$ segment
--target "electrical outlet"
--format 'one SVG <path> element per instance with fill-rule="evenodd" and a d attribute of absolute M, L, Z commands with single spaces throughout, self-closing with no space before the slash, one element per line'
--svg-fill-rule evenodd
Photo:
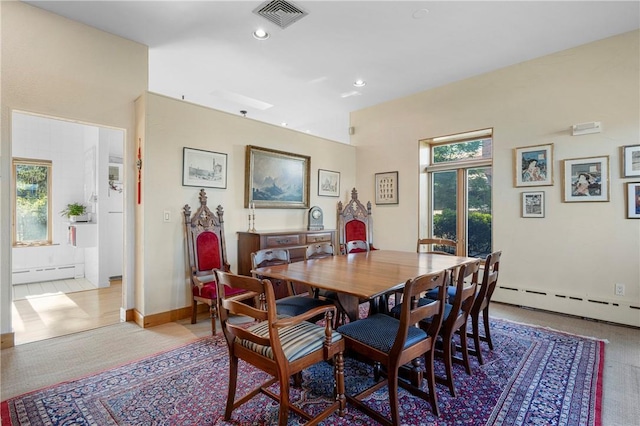
<path fill-rule="evenodd" d="M 625 292 L 625 285 L 621 283 L 616 283 L 615 286 L 615 295 L 618 296 L 624 296 Z"/>

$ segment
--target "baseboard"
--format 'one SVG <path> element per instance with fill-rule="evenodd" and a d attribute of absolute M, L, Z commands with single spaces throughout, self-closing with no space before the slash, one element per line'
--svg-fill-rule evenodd
<path fill-rule="evenodd" d="M 9 333 L 5 333 L 0 335 L 0 349 L 5 349 L 10 348 L 15 346 L 15 335 L 14 331 Z"/>
<path fill-rule="evenodd" d="M 142 328 L 148 328 L 171 322 L 173 322 L 191 317 L 192 310 L 190 306 L 161 313 L 149 315 L 142 315 L 137 310 L 133 310 L 132 315 L 132 320 Z M 198 313 L 207 312 L 209 311 L 209 307 L 204 304 L 198 304 Z M 129 316 L 129 312 L 127 312 L 127 319 Z"/>

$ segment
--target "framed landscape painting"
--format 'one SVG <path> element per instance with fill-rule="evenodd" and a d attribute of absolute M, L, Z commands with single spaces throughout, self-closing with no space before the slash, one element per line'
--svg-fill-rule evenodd
<path fill-rule="evenodd" d="M 320 169 L 318 171 L 318 195 L 323 196 L 338 197 L 340 193 L 340 173 L 338 172 Z"/>
<path fill-rule="evenodd" d="M 246 149 L 245 168 L 245 208 L 249 208 L 251 204 L 256 208 L 309 208 L 310 157 L 306 156 L 249 145 Z"/>
<path fill-rule="evenodd" d="M 544 218 L 545 214 L 545 193 L 542 191 L 534 191 L 530 192 L 522 192 L 522 218 Z"/>
<path fill-rule="evenodd" d="M 583 158 L 563 160 L 563 174 L 564 178 L 563 187 L 563 202 L 609 202 L 609 156 L 600 156 L 602 157 Z"/>
<path fill-rule="evenodd" d="M 553 144 L 532 146 L 517 148 L 513 150 L 514 156 L 514 186 L 518 187 L 533 186 L 544 186 L 553 185 Z"/>
<path fill-rule="evenodd" d="M 183 147 L 183 186 L 192 186 L 216 188 L 227 188 L 227 154 Z"/>

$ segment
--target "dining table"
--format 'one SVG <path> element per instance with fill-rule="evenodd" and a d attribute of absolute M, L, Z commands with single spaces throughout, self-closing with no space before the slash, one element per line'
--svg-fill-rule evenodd
<path fill-rule="evenodd" d="M 374 310 L 384 311 L 386 307 L 386 296 L 394 292 L 402 291 L 406 281 L 418 276 L 444 270 L 452 270 L 463 264 L 478 260 L 474 258 L 428 253 L 423 253 L 388 250 L 372 250 L 372 251 L 332 256 L 279 265 L 256 268 L 251 272 L 263 277 L 293 282 L 337 293 L 338 298 L 350 321 L 359 319 L 359 304 L 362 299 L 370 301 Z"/>

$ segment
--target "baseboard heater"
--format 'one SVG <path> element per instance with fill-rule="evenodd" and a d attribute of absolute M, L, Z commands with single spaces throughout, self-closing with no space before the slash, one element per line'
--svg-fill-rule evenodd
<path fill-rule="evenodd" d="M 38 282 L 58 280 L 65 279 L 80 278 L 84 276 L 84 265 L 80 264 L 73 264 L 71 265 L 65 265 L 27 268 L 21 269 L 14 269 L 12 272 L 12 285 L 24 284 Z"/>

